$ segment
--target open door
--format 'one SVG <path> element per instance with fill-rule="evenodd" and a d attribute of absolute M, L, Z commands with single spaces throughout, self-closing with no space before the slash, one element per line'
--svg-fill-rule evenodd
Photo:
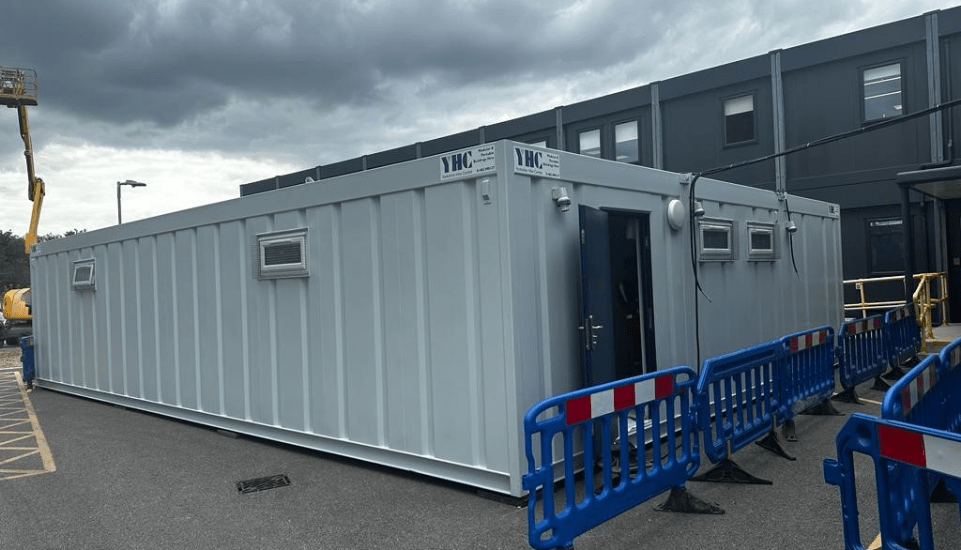
<path fill-rule="evenodd" d="M 582 315 L 579 329 L 582 342 L 585 388 L 616 380 L 614 339 L 613 334 L 614 318 L 613 307 L 610 239 L 608 214 L 600 210 L 579 205 Z"/>
<path fill-rule="evenodd" d="M 650 237 L 650 217 L 648 213 L 617 210 L 601 210 L 579 205 L 580 229 L 581 286 L 580 290 L 582 313 L 579 326 L 585 387 L 637 375 L 656 371 L 655 335 Z"/>

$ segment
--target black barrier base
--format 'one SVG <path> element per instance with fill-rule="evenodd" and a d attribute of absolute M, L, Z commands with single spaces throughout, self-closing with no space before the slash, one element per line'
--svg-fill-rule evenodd
<path fill-rule="evenodd" d="M 773 485 L 772 481 L 762 479 L 751 475 L 729 458 L 725 458 L 719 462 L 716 466 L 704 474 L 691 478 L 691 480 L 696 481 L 724 483 L 752 484 Z"/>
<path fill-rule="evenodd" d="M 780 440 L 775 431 L 771 430 L 764 438 L 756 442 L 757 445 L 789 460 L 794 461 L 797 458 L 787 453 L 781 445 Z"/>
<path fill-rule="evenodd" d="M 861 402 L 855 390 L 855 387 L 852 387 L 833 396 L 832 399 L 839 401 L 861 405 Z"/>
<path fill-rule="evenodd" d="M 797 442 L 798 440 L 796 433 L 796 425 L 795 421 L 791 420 L 786 420 L 782 428 L 782 434 L 785 440 L 792 442 Z"/>
<path fill-rule="evenodd" d="M 958 497 L 948 489 L 943 479 L 939 479 L 932 492 L 929 501 L 932 503 L 958 503 Z"/>
<path fill-rule="evenodd" d="M 804 415 L 837 416 L 843 415 L 844 414 L 836 409 L 830 399 L 826 399 L 818 404 L 803 411 L 800 414 Z"/>
<path fill-rule="evenodd" d="M 877 376 L 874 381 L 874 385 L 872 386 L 872 390 L 881 391 L 886 391 L 891 388 L 888 383 L 883 380 L 881 376 Z"/>
<path fill-rule="evenodd" d="M 709 503 L 691 494 L 683 487 L 673 487 L 668 498 L 664 503 L 655 506 L 653 510 L 660 511 L 683 513 L 706 514 L 710 514 L 717 515 L 726 513 L 717 503 Z"/>
<path fill-rule="evenodd" d="M 907 372 L 900 366 L 894 366 L 886 373 L 881 376 L 885 380 L 898 380 L 904 376 Z"/>

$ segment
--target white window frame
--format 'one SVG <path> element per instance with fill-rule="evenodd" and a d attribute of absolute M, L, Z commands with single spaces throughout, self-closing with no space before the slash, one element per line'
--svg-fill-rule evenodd
<path fill-rule="evenodd" d="M 777 251 L 776 226 L 773 224 L 758 222 L 747 222 L 748 252 L 748 260 L 753 261 L 773 261 L 778 258 Z M 759 248 L 755 247 L 755 241 L 754 237 L 758 235 L 767 235 L 770 240 L 770 248 Z"/>
<path fill-rule="evenodd" d="M 261 234 L 257 235 L 256 261 L 257 275 L 258 279 L 270 279 L 304 277 L 309 276 L 309 271 L 307 239 L 307 227 Z M 299 246 L 299 262 L 272 264 L 267 264 L 267 249 L 273 245 L 288 245 L 295 244 Z"/>
<path fill-rule="evenodd" d="M 74 291 L 96 290 L 96 262 L 95 258 L 88 258 L 72 262 L 71 267 L 71 286 Z M 85 267 L 90 269 L 86 272 L 86 276 L 79 280 L 77 276 L 82 274 Z"/>
<path fill-rule="evenodd" d="M 734 221 L 729 219 L 711 218 L 699 218 L 697 226 L 698 248 L 698 259 L 703 262 L 710 261 L 734 261 L 737 257 L 737 241 Z M 713 232 L 723 232 L 727 234 L 727 248 L 708 247 L 706 244 L 705 232 Z"/>

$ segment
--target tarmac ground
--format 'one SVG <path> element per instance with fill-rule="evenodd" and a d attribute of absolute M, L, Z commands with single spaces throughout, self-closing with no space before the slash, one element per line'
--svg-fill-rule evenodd
<path fill-rule="evenodd" d="M 49 451 L 49 465 L 41 454 L 38 438 L 6 443 L 0 438 L 0 549 L 288 549 L 527 549 L 527 506 L 480 494 L 471 488 L 379 466 L 233 434 L 43 389 L 24 390 Z M 798 458 L 792 462 L 754 445 L 735 453 L 734 461 L 755 476 L 773 481 L 773 485 L 735 485 L 689 481 L 688 491 L 725 509 L 724 515 L 696 515 L 654 511 L 667 495 L 655 497 L 574 540 L 578 550 L 666 548 L 745 549 L 844 548 L 839 491 L 823 481 L 822 458 L 836 457 L 835 436 L 852 411 L 877 415 L 883 394 L 866 384 L 858 388 L 862 404 L 834 403 L 845 416 L 798 416 L 796 442 L 783 442 L 787 451 Z M 868 457 L 856 461 L 862 542 L 868 547 L 878 533 L 873 464 Z M 961 526 L 957 504 L 940 504 L 933 506 L 936 548 L 961 548 Z M 0 435 L 5 424 L 26 425 L 28 414 L 15 412 L 0 383 Z M 238 490 L 238 482 L 285 475 L 290 484 L 247 493 Z M 9 375 L 18 348 L 0 348 L 0 376 Z M 35 444 L 39 451 L 6 464 L 17 452 L 10 447 L 29 449 Z M 29 475 L 3 474 L 4 468 L 35 472 Z M 704 459 L 699 474 L 712 466 Z"/>

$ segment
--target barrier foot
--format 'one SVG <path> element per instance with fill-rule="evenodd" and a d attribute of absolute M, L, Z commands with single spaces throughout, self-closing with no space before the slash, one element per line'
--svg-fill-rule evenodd
<path fill-rule="evenodd" d="M 697 481 L 724 483 L 753 484 L 772 485 L 772 481 L 762 479 L 751 475 L 729 458 L 724 458 L 716 466 L 704 474 L 691 478 L 692 481 Z"/>
<path fill-rule="evenodd" d="M 709 503 L 689 493 L 685 487 L 673 487 L 666 501 L 661 504 L 655 506 L 654 510 L 659 511 L 683 513 L 706 514 L 712 514 L 717 515 L 726 513 L 717 503 Z"/>
<path fill-rule="evenodd" d="M 881 376 L 877 376 L 874 381 L 874 385 L 872 386 L 872 390 L 881 391 L 886 391 L 891 388 L 888 383 L 883 380 Z"/>
<path fill-rule="evenodd" d="M 801 412 L 800 414 L 805 415 L 838 416 L 843 414 L 834 407 L 830 399 L 825 399 L 825 400 Z"/>
<path fill-rule="evenodd" d="M 794 461 L 797 458 L 787 453 L 782 446 L 775 430 L 772 429 L 764 438 L 756 442 L 757 445 L 789 460 Z"/>
<path fill-rule="evenodd" d="M 898 365 L 893 367 L 886 373 L 882 375 L 882 378 L 886 380 L 898 380 L 904 376 L 907 372 Z"/>
<path fill-rule="evenodd" d="M 959 503 L 957 496 L 948 489 L 943 479 L 939 479 L 932 492 L 929 501 L 932 503 Z"/>
<path fill-rule="evenodd" d="M 798 440 L 796 433 L 796 424 L 794 420 L 786 420 L 782 428 L 782 434 L 785 440 L 792 442 L 797 442 Z"/>
<path fill-rule="evenodd" d="M 832 399 L 839 401 L 861 405 L 861 402 L 856 392 L 856 388 L 852 386 L 852 387 L 841 392 L 833 396 Z"/>

